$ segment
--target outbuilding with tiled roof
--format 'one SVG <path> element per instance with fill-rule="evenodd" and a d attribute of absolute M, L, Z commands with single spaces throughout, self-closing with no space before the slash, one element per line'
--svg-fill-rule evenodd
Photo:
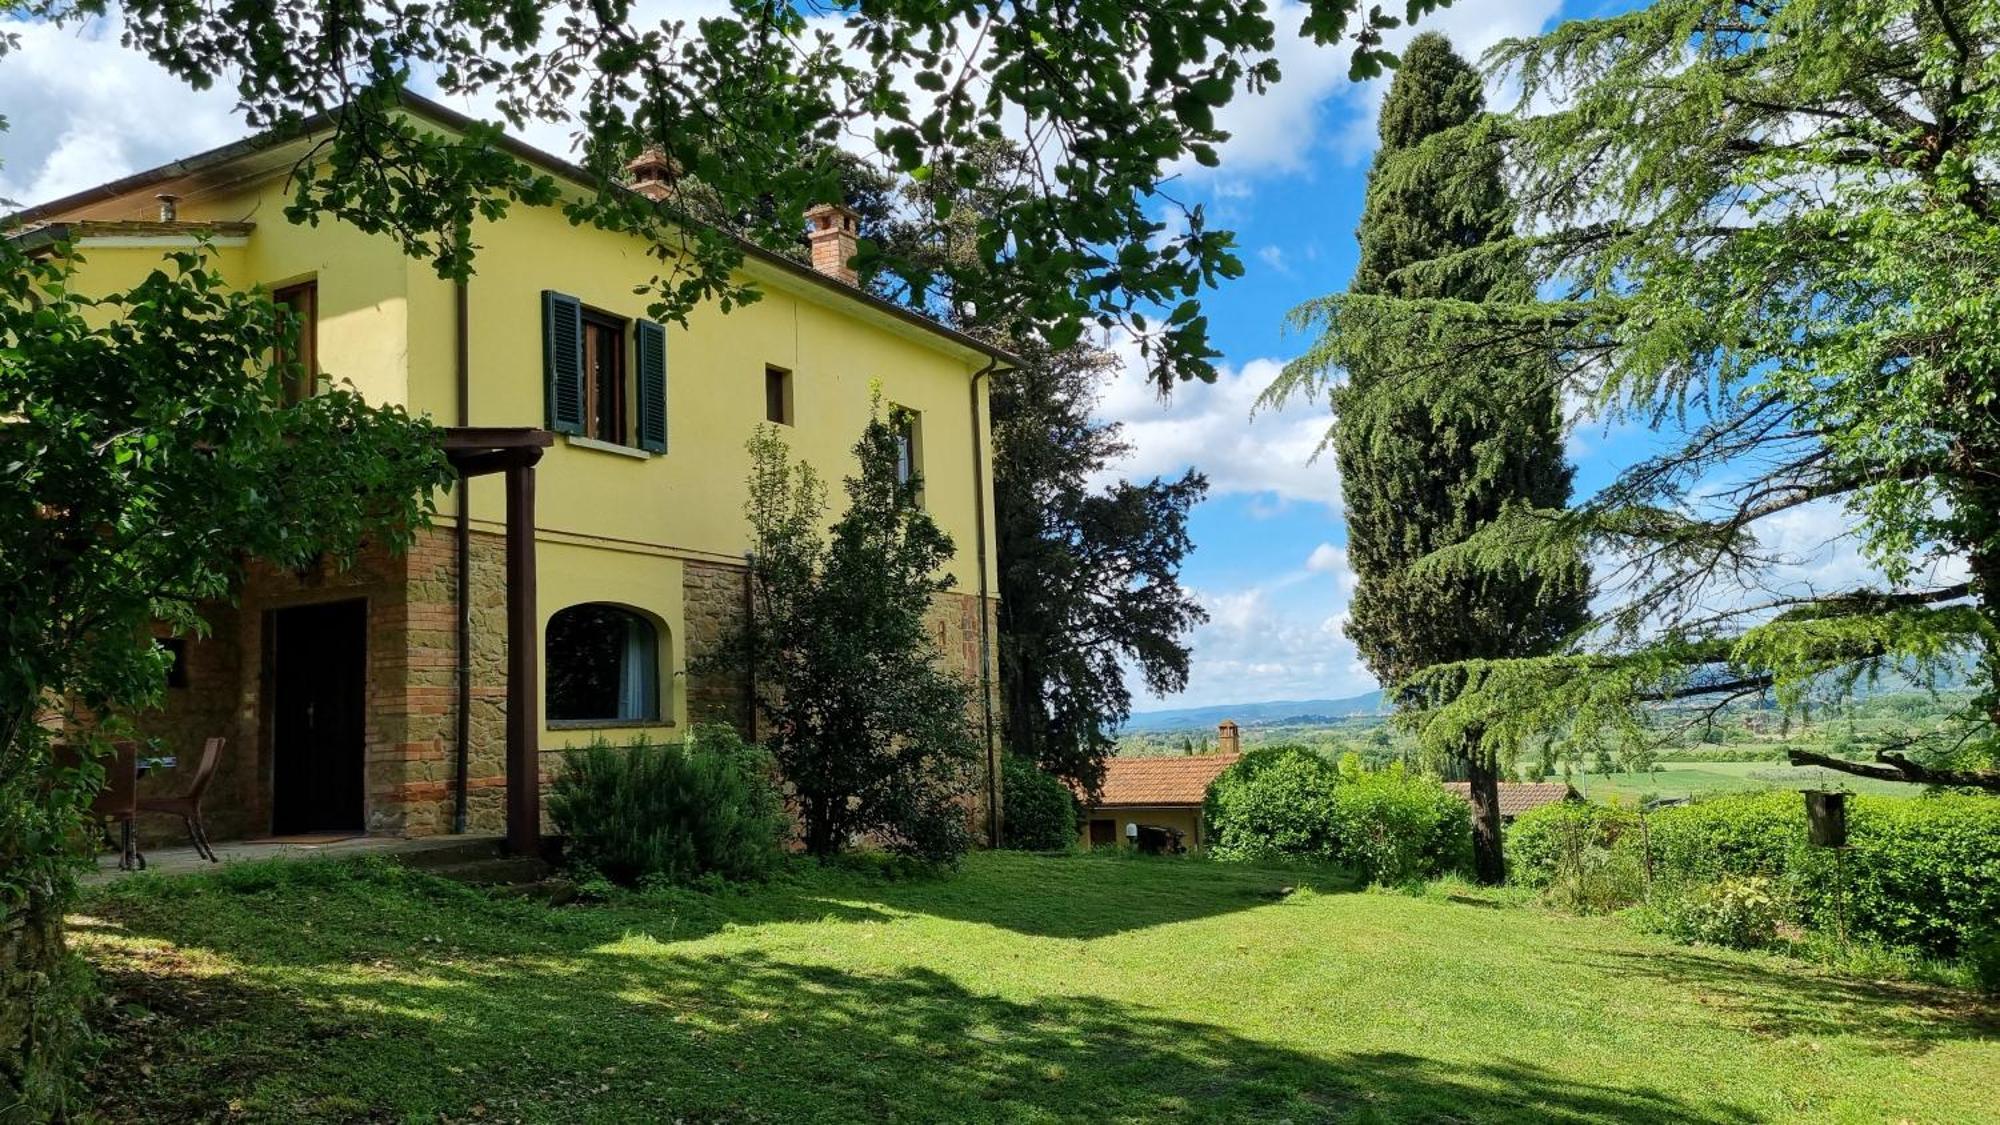
<path fill-rule="evenodd" d="M 1178 847 L 1196 851 L 1203 845 L 1201 809 L 1210 783 L 1239 758 L 1236 724 L 1226 722 L 1219 728 L 1219 753 L 1150 757 L 1115 757 L 1108 762 L 1099 800 L 1089 806 L 1079 843 L 1086 848 L 1127 844 L 1152 849 L 1165 843 L 1170 850 L 1178 836 Z"/>
<path fill-rule="evenodd" d="M 1503 822 L 1509 822 L 1522 813 L 1579 796 L 1568 784 L 1561 782 L 1519 783 L 1498 782 L 1500 813 Z M 1445 782 L 1444 788 L 1460 799 L 1470 801 L 1469 782 Z"/>

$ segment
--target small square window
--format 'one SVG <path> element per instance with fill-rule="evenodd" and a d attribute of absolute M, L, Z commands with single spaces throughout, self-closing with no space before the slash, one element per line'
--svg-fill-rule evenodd
<path fill-rule="evenodd" d="M 781 368 L 767 366 L 765 373 L 765 401 L 767 422 L 788 425 L 794 424 L 792 372 Z"/>

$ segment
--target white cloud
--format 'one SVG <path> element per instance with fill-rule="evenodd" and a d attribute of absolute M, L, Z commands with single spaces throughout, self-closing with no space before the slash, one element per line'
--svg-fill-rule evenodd
<path fill-rule="evenodd" d="M 1110 469 L 1117 477 L 1136 478 L 1176 474 L 1190 465 L 1207 474 L 1214 495 L 1238 494 L 1323 505 L 1337 512 L 1340 505 L 1339 480 L 1332 457 L 1312 459 L 1332 420 L 1324 405 L 1296 399 L 1280 410 L 1251 411 L 1258 396 L 1279 374 L 1283 361 L 1261 357 L 1239 367 L 1220 365 L 1214 383 L 1186 382 L 1177 386 L 1168 401 L 1160 401 L 1134 345 L 1121 339 L 1110 346 L 1126 360 L 1118 376 L 1106 389 L 1097 409 L 1100 418 L 1121 423 L 1132 454 Z"/>
<path fill-rule="evenodd" d="M 1271 8 L 1278 38 L 1273 54 L 1280 66 L 1281 80 L 1260 96 L 1241 92 L 1217 114 L 1217 125 L 1232 135 L 1221 147 L 1221 167 L 1212 172 L 1185 161 L 1175 171 L 1214 182 L 1216 194 L 1235 197 L 1249 193 L 1243 178 L 1309 171 L 1324 148 L 1333 147 L 1348 161 L 1358 161 L 1375 147 L 1375 123 L 1389 77 L 1354 83 L 1348 77 L 1351 43 L 1319 46 L 1300 36 L 1306 6 L 1286 0 Z M 1505 4 L 1468 4 L 1427 14 L 1414 25 L 1388 34 L 1385 45 L 1396 50 L 1418 32 L 1435 30 L 1447 33 L 1460 53 L 1472 60 L 1503 38 L 1536 33 L 1561 9 L 1560 0 L 1518 0 Z"/>
<path fill-rule="evenodd" d="M 1276 245 L 1264 245 L 1257 250 L 1257 256 L 1267 266 L 1276 272 L 1287 277 L 1293 276 L 1294 272 L 1286 258 L 1284 249 Z"/>
<path fill-rule="evenodd" d="M 38 22 L 13 22 L 8 29 L 21 37 L 20 47 L 0 62 L 0 101 L 8 126 L 0 135 L 0 196 L 22 206 L 43 202 L 238 139 L 249 132 L 234 114 L 235 99 L 226 82 L 200 92 L 119 42 L 119 21 L 104 18 L 65 28 Z"/>
<path fill-rule="evenodd" d="M 1322 541 L 1307 558 L 1306 571 L 1316 574 L 1327 574 L 1335 576 L 1340 603 L 1344 605 L 1348 603 L 1358 585 L 1358 575 L 1351 566 L 1348 549 Z"/>
<path fill-rule="evenodd" d="M 1541 31 L 1561 10 L 1561 0 L 1517 0 L 1504 4 L 1467 4 L 1436 11 L 1384 37 L 1387 49 L 1398 50 L 1418 33 L 1440 31 L 1449 38 L 1458 54 L 1477 65 L 1484 52 L 1504 39 L 1533 35 Z M 1359 163 L 1375 149 L 1380 108 L 1392 78 L 1390 74 L 1346 87 L 1343 98 L 1353 110 L 1335 142 L 1343 159 Z M 1499 108 L 1511 104 L 1512 95 L 1499 87 L 1488 87 L 1488 103 Z"/>
<path fill-rule="evenodd" d="M 1297 572 L 1274 581 L 1235 590 L 1194 592 L 1211 617 L 1189 637 L 1192 655 L 1188 688 L 1171 700 L 1176 707 L 1281 699 L 1334 698 L 1370 691 L 1378 685 L 1343 632 L 1347 621 L 1346 605 L 1353 588 L 1352 573 L 1344 568 L 1344 551 L 1340 572 L 1322 571 L 1333 576 L 1336 593 L 1330 600 L 1317 582 L 1287 596 L 1286 590 L 1299 585 Z"/>

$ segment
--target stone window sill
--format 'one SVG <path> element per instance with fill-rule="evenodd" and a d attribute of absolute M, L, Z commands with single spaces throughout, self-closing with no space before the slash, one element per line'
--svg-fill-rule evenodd
<path fill-rule="evenodd" d="M 673 720 L 664 718 L 644 719 L 621 719 L 548 720 L 546 726 L 551 731 L 576 730 L 654 729 L 673 728 L 677 725 Z"/>
<path fill-rule="evenodd" d="M 565 443 L 573 447 L 613 454 L 640 460 L 649 460 L 656 456 L 654 453 L 638 448 L 577 435 L 565 435 Z"/>

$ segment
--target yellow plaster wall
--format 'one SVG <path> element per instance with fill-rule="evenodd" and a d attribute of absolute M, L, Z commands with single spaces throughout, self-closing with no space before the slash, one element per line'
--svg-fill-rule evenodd
<path fill-rule="evenodd" d="M 749 458 L 743 444 L 765 416 L 764 379 L 767 364 L 792 371 L 795 424 L 780 429 L 795 454 L 818 468 L 837 507 L 876 383 L 886 401 L 920 412 L 926 505 L 959 549 L 950 569 L 961 592 L 977 590 L 972 449 L 985 438 L 982 382 L 982 432 L 974 439 L 968 394 L 974 365 L 857 319 L 851 310 L 766 285 L 762 300 L 724 312 L 713 303 L 694 310 L 687 325 L 668 325 L 668 451 L 642 461 L 559 439 L 543 460 L 538 485 L 542 527 L 571 534 L 676 548 L 718 558 L 739 559 L 749 542 L 743 513 Z M 648 299 L 631 291 L 660 269 L 640 240 L 572 225 L 556 210 L 519 208 L 504 221 L 477 226 L 478 274 L 468 285 L 472 426 L 544 425 L 541 293 L 553 288 L 614 316 L 644 320 Z M 412 327 L 421 356 L 427 334 L 450 338 L 450 287 L 412 284 L 412 306 L 437 323 Z M 413 363 L 412 403 L 442 413 L 452 394 L 448 352 L 443 363 Z M 474 497 L 474 518 L 495 526 L 504 514 L 498 490 Z M 979 501 L 990 506 L 990 482 Z"/>
<path fill-rule="evenodd" d="M 412 320 L 406 307 L 406 262 L 392 238 L 365 234 L 346 224 L 327 221 L 316 227 L 289 224 L 282 214 L 288 195 L 282 175 L 248 180 L 190 194 L 178 203 L 180 220 L 255 223 L 246 245 L 215 247 L 213 260 L 220 276 L 232 286 L 275 288 L 310 278 L 318 280 L 319 326 L 317 342 L 321 374 L 338 381 L 351 381 L 370 401 L 408 404 L 407 360 Z M 87 240 L 81 248 L 85 264 L 79 273 L 80 289 L 101 294 L 130 286 L 162 263 L 172 241 L 121 240 L 110 246 Z M 153 220 L 159 207 L 148 190 L 119 200 L 94 204 L 66 217 L 102 220 Z"/>
<path fill-rule="evenodd" d="M 725 313 L 711 302 L 668 329 L 668 451 L 641 459 L 584 447 L 559 437 L 537 470 L 541 619 L 580 601 L 613 601 L 644 609 L 665 624 L 663 706 L 678 725 L 686 720 L 681 557 L 739 562 L 750 541 L 743 513 L 749 458 L 743 444 L 764 417 L 764 371 L 771 364 L 793 372 L 794 425 L 781 428 L 794 453 L 820 470 L 836 513 L 845 501 L 841 487 L 877 385 L 885 401 L 920 412 L 925 506 L 953 539 L 957 552 L 949 567 L 957 592 L 977 593 L 977 514 L 992 528 L 990 459 L 983 457 L 976 491 L 972 450 L 989 448 L 986 384 L 981 382 L 978 431 L 969 417 L 972 376 L 984 361 L 939 349 L 907 325 L 886 326 L 834 292 L 754 265 L 764 297 Z M 456 425 L 456 296 L 427 262 L 408 260 L 394 241 L 328 219 L 317 226 L 292 225 L 282 215 L 289 194 L 281 173 L 181 187 L 180 219 L 256 223 L 246 246 L 215 250 L 219 271 L 231 285 L 278 287 L 311 277 L 318 283 L 318 349 L 322 375 L 351 382 L 371 401 L 400 403 L 445 425 Z M 639 239 L 571 225 L 556 208 L 517 207 L 504 219 L 475 226 L 476 274 L 467 285 L 470 382 L 469 425 L 544 426 L 540 293 L 553 288 L 620 317 L 643 319 L 648 301 L 632 291 L 663 268 Z M 83 289 L 100 293 L 131 283 L 160 264 L 161 245 L 89 250 Z M 155 186 L 118 200 L 95 202 L 64 218 L 143 221 L 156 217 Z M 472 482 L 471 516 L 480 530 L 504 530 L 504 495 L 498 477 Z M 587 743 L 589 732 L 543 729 L 544 748 Z M 609 737 L 672 733 L 664 726 L 607 731 Z M 441 498 L 441 525 L 456 513 L 457 493 Z M 997 591 L 997 563 L 988 547 L 988 591 Z"/>
<path fill-rule="evenodd" d="M 1185 847 L 1191 852 L 1198 850 L 1207 842 L 1200 832 L 1200 809 L 1174 805 L 1174 807 L 1126 807 L 1092 810 L 1086 816 L 1079 832 L 1079 846 L 1086 850 L 1090 849 L 1089 821 L 1099 819 L 1111 819 L 1115 821 L 1115 834 L 1116 846 L 1126 846 L 1125 826 L 1130 823 L 1178 828 L 1183 834 Z"/>

